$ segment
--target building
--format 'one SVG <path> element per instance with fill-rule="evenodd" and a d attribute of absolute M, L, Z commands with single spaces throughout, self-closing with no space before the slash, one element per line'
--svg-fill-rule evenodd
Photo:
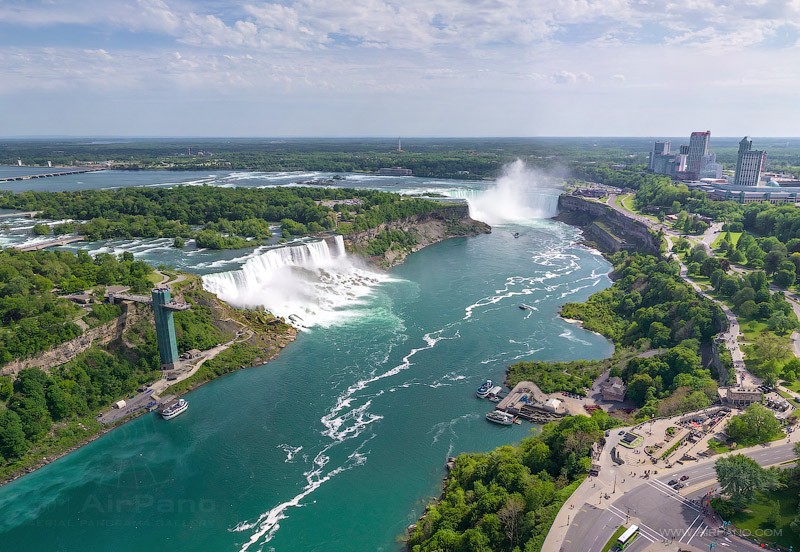
<path fill-rule="evenodd" d="M 735 176 L 734 181 L 734 185 L 739 186 L 757 186 L 761 178 L 761 174 L 764 169 L 766 158 L 766 151 L 752 150 L 752 141 L 745 137 L 740 141 L 739 146 Z"/>
<path fill-rule="evenodd" d="M 407 168 L 397 167 L 392 167 L 388 168 L 380 168 L 377 175 L 388 176 L 412 176 L 412 170 Z"/>
<path fill-rule="evenodd" d="M 621 378 L 614 376 L 605 381 L 601 386 L 601 392 L 604 401 L 611 401 L 620 402 L 624 401 L 625 394 L 627 389 Z"/>
<path fill-rule="evenodd" d="M 699 177 L 700 179 L 705 178 L 719 179 L 722 178 L 723 172 L 723 166 L 716 161 L 716 154 L 712 152 L 703 157 Z"/>
<path fill-rule="evenodd" d="M 726 401 L 730 404 L 737 407 L 745 407 L 753 403 L 760 403 L 762 398 L 762 393 L 760 390 L 753 388 L 728 388 L 726 394 Z"/>
<path fill-rule="evenodd" d="M 171 369 L 177 366 L 179 359 L 176 340 L 176 336 L 172 309 L 169 306 L 172 302 L 169 288 L 156 288 L 152 290 L 152 302 L 156 328 L 158 349 L 159 351 L 162 368 L 166 370 Z"/>
<path fill-rule="evenodd" d="M 557 414 L 564 414 L 566 411 L 561 400 L 555 398 L 551 398 L 543 403 L 542 408 L 546 411 L 551 412 Z"/>
<path fill-rule="evenodd" d="M 655 141 L 652 152 L 651 152 L 648 165 L 648 170 L 654 170 L 654 163 L 657 156 L 662 156 L 669 155 L 670 151 L 671 142 L 667 141 Z"/>
<path fill-rule="evenodd" d="M 686 171 L 691 179 L 697 179 L 701 171 L 702 167 L 703 158 L 709 154 L 710 134 L 709 130 L 704 132 L 692 132 L 690 136 L 690 142 L 688 148 L 687 168 Z"/>

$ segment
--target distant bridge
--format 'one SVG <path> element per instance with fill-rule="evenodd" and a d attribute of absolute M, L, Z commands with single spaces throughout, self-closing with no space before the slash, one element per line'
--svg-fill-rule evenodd
<path fill-rule="evenodd" d="M 67 245 L 68 244 L 83 241 L 87 238 L 83 236 L 72 236 L 51 240 L 14 246 L 14 248 L 20 251 L 37 251 L 51 247 Z"/>
<path fill-rule="evenodd" d="M 15 211 L 17 212 L 0 214 L 0 219 L 7 218 L 34 218 L 38 211 L 33 211 L 25 212 Z"/>
<path fill-rule="evenodd" d="M 85 167 L 49 173 L 16 176 L 10 177 L 0 178 L 0 182 L 24 181 L 27 180 L 70 175 L 108 170 L 104 167 Z"/>

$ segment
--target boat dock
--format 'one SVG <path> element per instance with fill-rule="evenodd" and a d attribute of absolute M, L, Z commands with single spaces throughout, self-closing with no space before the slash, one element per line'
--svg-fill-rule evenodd
<path fill-rule="evenodd" d="M 63 246 L 72 243 L 84 241 L 87 239 L 83 236 L 71 236 L 62 238 L 40 242 L 25 244 L 14 246 L 15 249 L 26 252 L 42 250 L 50 247 Z"/>
<path fill-rule="evenodd" d="M 527 381 L 521 381 L 497 404 L 496 409 L 535 423 L 545 423 L 562 418 L 567 413 L 562 402 L 556 399 L 548 399 L 538 388 L 534 383 Z"/>
<path fill-rule="evenodd" d="M 0 178 L 0 182 L 5 182 L 22 181 L 35 179 L 73 175 L 78 174 L 102 171 L 103 170 L 108 170 L 104 167 L 86 167 L 82 168 L 78 168 L 59 171 L 57 172 L 16 176 Z"/>

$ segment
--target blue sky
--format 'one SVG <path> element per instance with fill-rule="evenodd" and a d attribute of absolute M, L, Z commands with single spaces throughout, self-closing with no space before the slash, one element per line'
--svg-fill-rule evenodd
<path fill-rule="evenodd" d="M 800 0 L 510 0 L 286 0 L 282 2 L 201 0 L 0 0 L 0 136 L 43 135 L 293 136 L 417 136 L 684 135 L 693 130 L 711 129 L 715 135 L 797 136 L 800 132 Z"/>

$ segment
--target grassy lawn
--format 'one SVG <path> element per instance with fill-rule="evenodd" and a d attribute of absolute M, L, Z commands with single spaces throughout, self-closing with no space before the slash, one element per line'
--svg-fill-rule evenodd
<path fill-rule="evenodd" d="M 157 284 L 161 282 L 162 278 L 160 274 L 154 272 L 149 274 L 148 273 L 147 279 L 153 284 Z"/>
<path fill-rule="evenodd" d="M 800 393 L 800 380 L 797 380 L 792 382 L 784 381 L 783 383 L 784 387 L 785 387 L 795 392 Z"/>
<path fill-rule="evenodd" d="M 755 502 L 749 505 L 747 510 L 737 513 L 732 519 L 733 525 L 744 531 L 748 531 L 754 537 L 764 542 L 772 542 L 787 547 L 791 545 L 797 549 L 800 545 L 800 534 L 794 532 L 790 526 L 797 512 L 799 496 L 783 489 L 764 493 L 758 493 Z M 777 501 L 780 506 L 780 517 L 774 526 L 766 521 L 772 508 L 771 501 Z"/>
<path fill-rule="evenodd" d="M 616 544 L 619 537 L 624 533 L 627 528 L 621 525 L 614 533 L 603 548 L 601 552 L 608 552 Z"/>
<path fill-rule="evenodd" d="M 712 244 L 712 249 L 717 249 L 720 245 L 723 239 L 726 234 L 725 232 L 720 232 L 715 240 Z M 737 244 L 743 232 L 730 232 L 731 238 L 733 245 Z"/>
<path fill-rule="evenodd" d="M 719 454 L 725 453 L 735 449 L 728 446 L 715 439 L 709 439 L 708 443 L 708 448 Z M 736 448 L 741 448 L 741 446 L 737 446 Z"/>
<path fill-rule="evenodd" d="M 632 212 L 636 212 L 636 208 L 634 202 L 634 194 L 628 194 L 621 197 L 622 206 Z"/>
<path fill-rule="evenodd" d="M 793 404 L 797 406 L 800 406 L 800 401 L 796 400 L 793 396 L 779 389 L 776 389 L 776 392 L 782 397 L 787 400 L 791 404 Z"/>

